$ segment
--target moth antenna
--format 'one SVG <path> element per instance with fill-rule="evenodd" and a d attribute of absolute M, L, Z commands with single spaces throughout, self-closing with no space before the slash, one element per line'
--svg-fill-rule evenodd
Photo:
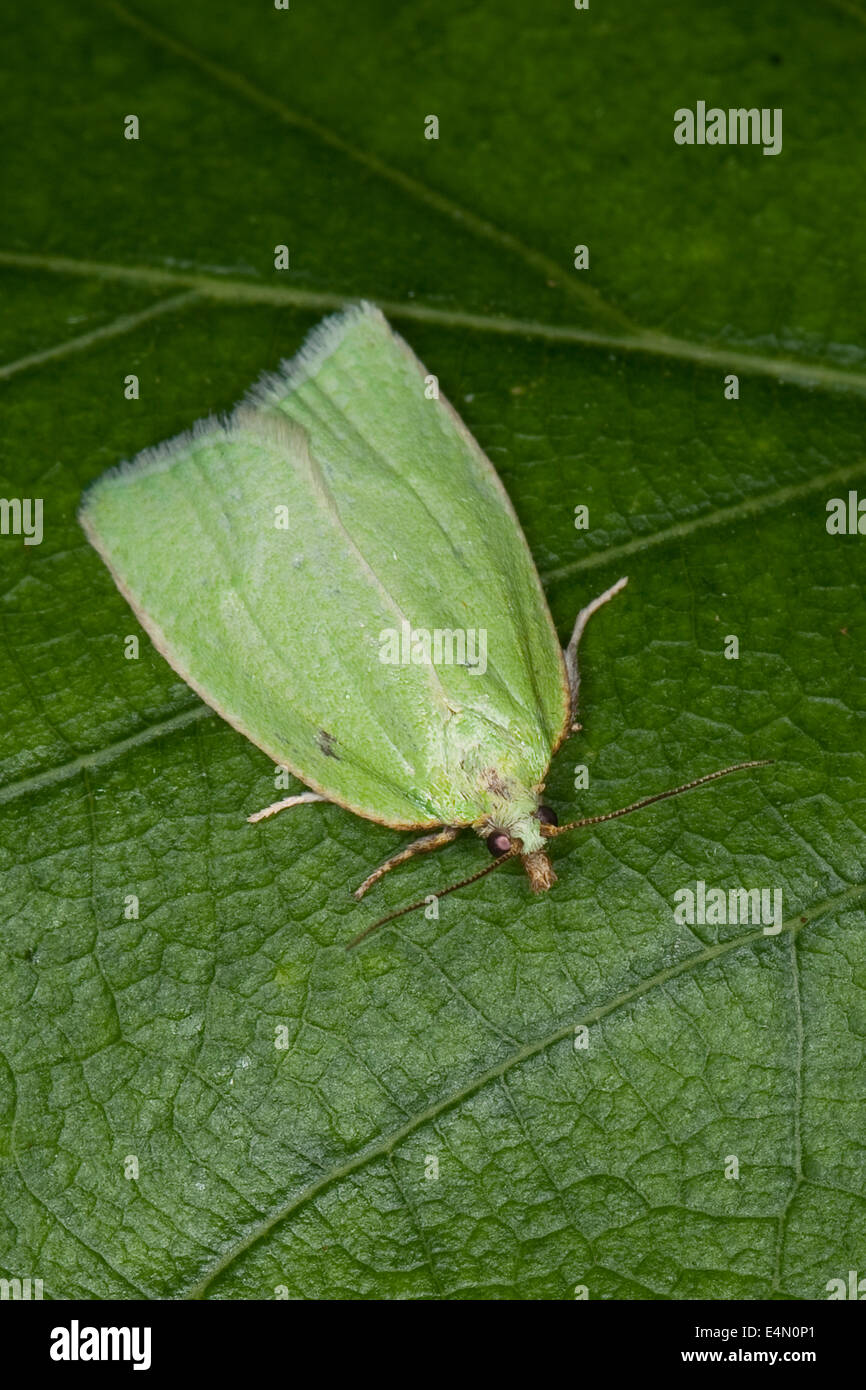
<path fill-rule="evenodd" d="M 540 828 L 543 836 L 550 838 L 572 830 L 598 824 L 616 818 L 624 816 L 659 801 L 675 796 L 736 772 L 771 765 L 775 761 L 767 759 L 744 762 L 724 768 L 702 776 L 687 783 L 643 799 L 619 809 L 558 826 L 542 824 Z"/>
<path fill-rule="evenodd" d="M 415 902 L 395 910 L 369 925 L 348 942 L 345 947 L 347 951 L 353 949 L 377 929 L 399 917 L 425 906 L 431 897 L 438 899 L 471 884 L 497 869 L 506 862 L 516 857 L 520 852 L 521 845 L 515 844 L 512 848 L 476 873 L 437 892 L 428 894 Z"/>

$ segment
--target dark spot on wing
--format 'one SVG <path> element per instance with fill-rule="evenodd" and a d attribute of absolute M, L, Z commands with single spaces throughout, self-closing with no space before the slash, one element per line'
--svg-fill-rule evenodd
<path fill-rule="evenodd" d="M 336 751 L 335 745 L 336 741 L 333 735 L 324 729 L 320 729 L 316 735 L 316 741 L 320 749 L 325 756 L 340 760 L 339 754 Z"/>

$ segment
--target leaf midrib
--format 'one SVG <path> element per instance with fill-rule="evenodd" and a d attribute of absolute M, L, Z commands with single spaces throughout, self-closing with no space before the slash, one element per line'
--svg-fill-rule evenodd
<path fill-rule="evenodd" d="M 709 368 L 768 377 L 796 387 L 866 395 L 866 373 L 813 361 L 761 354 L 746 349 L 718 347 L 663 333 L 651 328 L 630 327 L 621 331 L 607 332 L 570 325 L 436 308 L 419 303 L 376 298 L 377 304 L 390 319 L 428 323 L 452 330 L 456 328 L 586 347 L 658 356 Z M 146 265 L 124 265 L 48 255 L 0 250 L 0 266 L 173 289 L 189 296 L 187 307 L 202 299 L 233 305 L 268 304 L 320 311 L 342 310 L 357 298 L 334 292 L 322 292 L 188 272 L 169 271 Z M 0 368 L 0 378 L 88 345 L 82 339 L 73 339 Z M 109 326 L 94 333 L 94 340 L 125 331 L 125 326 Z M 163 303 L 140 317 L 152 317 L 173 306 Z M 137 326 L 134 315 L 127 327 Z"/>

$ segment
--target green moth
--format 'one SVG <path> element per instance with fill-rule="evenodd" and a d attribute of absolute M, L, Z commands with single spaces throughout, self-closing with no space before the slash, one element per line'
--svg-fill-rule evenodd
<path fill-rule="evenodd" d="M 258 382 L 229 418 L 200 420 L 192 430 L 108 472 L 85 493 L 79 516 L 85 531 L 154 644 L 183 679 L 222 717 L 310 788 L 249 817 L 252 822 L 305 802 L 328 801 L 396 830 L 425 832 L 374 870 L 355 892 L 358 898 L 396 864 L 449 843 L 467 826 L 484 838 L 495 860 L 449 893 L 519 854 L 534 892 L 549 890 L 555 879 L 545 842 L 558 833 L 622 814 L 688 788 L 676 788 L 614 812 L 561 826 L 540 800 L 552 756 L 577 725 L 578 644 L 590 615 L 626 585 L 624 578 L 581 611 L 566 649 L 561 648 L 531 555 L 509 499 L 492 465 L 413 353 L 376 308 L 364 303 L 319 324 L 295 358 Z M 689 788 L 737 769 L 727 768 L 688 784 Z"/>

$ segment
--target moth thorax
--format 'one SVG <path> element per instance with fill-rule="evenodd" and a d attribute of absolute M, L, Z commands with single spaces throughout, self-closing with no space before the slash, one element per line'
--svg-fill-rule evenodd
<path fill-rule="evenodd" d="M 532 853 L 522 855 L 522 862 L 529 878 L 531 890 L 535 893 L 547 892 L 556 881 L 556 875 L 545 851 L 539 850 Z"/>

